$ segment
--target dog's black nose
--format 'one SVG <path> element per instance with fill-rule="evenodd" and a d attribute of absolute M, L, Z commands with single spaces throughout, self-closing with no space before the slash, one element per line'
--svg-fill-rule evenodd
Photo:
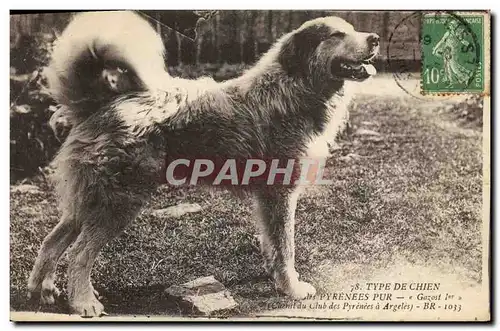
<path fill-rule="evenodd" d="M 380 37 L 376 34 L 375 33 L 371 33 L 367 38 L 367 40 L 370 46 L 375 47 L 379 45 L 379 43 Z"/>

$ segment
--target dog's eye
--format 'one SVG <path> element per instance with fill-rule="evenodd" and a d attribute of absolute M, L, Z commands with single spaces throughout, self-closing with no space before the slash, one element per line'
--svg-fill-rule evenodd
<path fill-rule="evenodd" d="M 333 33 L 329 36 L 332 37 L 338 38 L 342 38 L 346 35 L 345 33 L 340 31 L 337 31 Z"/>

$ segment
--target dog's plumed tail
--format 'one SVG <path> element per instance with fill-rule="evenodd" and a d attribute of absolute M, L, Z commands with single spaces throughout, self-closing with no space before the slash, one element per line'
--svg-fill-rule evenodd
<path fill-rule="evenodd" d="M 89 12 L 76 15 L 55 43 L 51 62 L 46 71 L 49 91 L 57 103 L 69 107 L 73 113 L 88 113 L 94 111 L 120 94 L 128 92 L 159 89 L 170 77 L 165 69 L 164 54 L 164 46 L 161 38 L 147 21 L 134 12 Z M 127 84 L 125 88 L 110 88 L 103 81 L 103 70 L 109 67 L 119 68 Z"/>

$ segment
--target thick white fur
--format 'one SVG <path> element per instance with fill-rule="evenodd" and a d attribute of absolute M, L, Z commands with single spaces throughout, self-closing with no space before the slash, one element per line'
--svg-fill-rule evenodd
<path fill-rule="evenodd" d="M 72 106 L 72 100 L 67 100 L 67 91 L 72 91 L 72 86 L 79 77 L 74 77 L 74 66 L 77 60 L 84 59 L 92 61 L 92 57 L 98 57 L 108 60 L 119 60 L 129 64 L 148 89 L 160 89 L 169 84 L 170 77 L 165 69 L 164 56 L 165 52 L 161 37 L 157 34 L 147 21 L 134 12 L 126 11 L 115 11 L 113 12 L 89 12 L 76 15 L 56 42 L 52 55 L 52 60 L 46 72 L 50 91 L 57 102 L 65 105 Z"/>

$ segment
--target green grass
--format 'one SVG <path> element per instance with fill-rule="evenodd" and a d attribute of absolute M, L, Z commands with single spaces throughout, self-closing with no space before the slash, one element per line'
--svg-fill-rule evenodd
<path fill-rule="evenodd" d="M 316 285 L 321 294 L 352 281 L 353 277 L 365 277 L 366 269 L 381 272 L 398 261 L 413 265 L 425 265 L 456 273 L 466 281 L 481 283 L 482 134 L 479 128 L 465 128 L 458 126 L 440 109 L 443 105 L 436 102 L 423 102 L 404 95 L 361 95 L 356 100 L 351 115 L 354 132 L 359 128 L 375 130 L 384 138 L 378 140 L 353 134 L 341 142 L 341 147 L 328 162 L 328 173 L 334 184 L 308 189 L 299 201 L 296 231 L 296 264 L 302 277 Z M 239 313 L 247 315 L 264 308 L 266 302 L 277 295 L 261 264 L 260 254 L 253 236 L 255 232 L 250 201 L 237 199 L 225 191 L 212 192 L 187 188 L 173 189 L 161 187 L 150 205 L 128 230 L 103 250 L 95 266 L 93 274 L 94 285 L 104 297 L 103 302 L 110 314 L 178 314 L 177 308 L 170 305 L 162 294 L 163 288 L 212 274 L 229 289 L 240 304 Z M 39 193 L 11 193 L 11 309 L 16 310 L 39 310 L 38 304 L 26 303 L 26 281 L 42 239 L 58 221 L 56 202 L 51 189 L 43 182 Z M 171 206 L 182 202 L 197 202 L 205 208 L 202 212 L 186 215 L 177 219 L 155 218 L 148 212 L 152 209 Z M 60 288 L 64 287 L 66 262 L 64 257 L 58 271 Z M 62 299 L 59 306 L 42 310 L 64 312 L 66 308 Z M 339 157 L 351 153 L 359 156 L 349 161 Z"/>

